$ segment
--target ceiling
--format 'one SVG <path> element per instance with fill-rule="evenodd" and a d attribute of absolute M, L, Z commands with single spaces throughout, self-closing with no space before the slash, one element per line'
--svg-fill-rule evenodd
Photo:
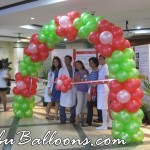
<path fill-rule="evenodd" d="M 128 29 L 136 29 L 137 26 L 141 26 L 141 28 L 150 28 L 150 0 L 0 0 L 0 41 L 17 41 L 18 35 L 20 32 L 20 36 L 25 38 L 29 37 L 33 34 L 39 32 L 39 28 L 35 30 L 21 28 L 18 26 L 33 24 L 41 25 L 42 26 L 50 21 L 50 20 L 59 15 L 64 15 L 71 11 L 77 10 L 81 13 L 85 12 L 89 12 L 97 16 L 103 16 L 109 21 L 119 26 L 124 30 L 126 29 L 126 22 L 128 19 Z M 143 30 L 140 29 L 139 31 L 141 35 L 150 34 L 150 33 L 143 33 Z M 29 18 L 33 17 L 36 19 L 32 20 Z M 140 34 L 136 32 L 134 36 L 138 35 Z"/>

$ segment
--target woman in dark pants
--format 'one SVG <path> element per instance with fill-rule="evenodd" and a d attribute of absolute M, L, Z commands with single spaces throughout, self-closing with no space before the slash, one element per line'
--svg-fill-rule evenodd
<path fill-rule="evenodd" d="M 89 87 L 89 91 L 88 96 L 89 94 L 88 98 L 87 107 L 87 117 L 86 124 L 83 124 L 83 126 L 90 126 L 92 125 L 93 111 L 93 104 L 92 100 L 93 96 L 96 96 L 96 84 L 90 84 Z M 99 63 L 97 58 L 95 57 L 91 57 L 89 60 L 89 66 L 91 67 L 92 71 L 89 75 L 88 77 L 88 81 L 98 80 L 98 67 Z"/>

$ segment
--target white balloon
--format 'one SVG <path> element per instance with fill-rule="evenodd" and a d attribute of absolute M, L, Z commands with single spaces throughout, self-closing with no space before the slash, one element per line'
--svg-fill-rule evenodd
<path fill-rule="evenodd" d="M 20 90 L 22 90 L 26 88 L 26 83 L 25 85 L 24 81 L 18 81 L 16 85 L 16 87 Z"/>
<path fill-rule="evenodd" d="M 35 44 L 30 44 L 28 47 L 28 51 L 31 53 L 37 53 L 38 52 L 37 45 Z"/>
<path fill-rule="evenodd" d="M 130 100 L 131 96 L 129 92 L 126 90 L 120 90 L 117 94 L 117 100 L 121 103 L 126 103 Z"/>
<path fill-rule="evenodd" d="M 62 80 L 58 79 L 56 83 L 58 85 L 62 85 Z"/>
<path fill-rule="evenodd" d="M 107 31 L 103 31 L 100 35 L 100 37 L 99 37 L 102 44 L 111 44 L 112 42 L 113 36 L 111 32 Z"/>
<path fill-rule="evenodd" d="M 62 16 L 61 18 L 60 16 L 59 22 L 60 26 L 64 28 L 67 28 L 71 23 L 71 22 L 68 16 Z"/>

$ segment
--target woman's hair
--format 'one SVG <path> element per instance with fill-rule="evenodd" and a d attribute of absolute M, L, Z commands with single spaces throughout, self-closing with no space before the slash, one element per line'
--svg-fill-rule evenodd
<path fill-rule="evenodd" d="M 75 63 L 80 63 L 82 67 L 82 69 L 87 71 L 88 74 L 88 71 L 85 67 L 82 61 L 78 60 L 74 63 L 77 64 Z M 79 71 L 79 70 L 75 68 L 75 72 L 78 71 Z"/>
<path fill-rule="evenodd" d="M 70 59 L 70 61 L 72 61 L 72 57 L 70 55 L 66 55 L 65 57 L 66 59 L 66 57 Z"/>
<path fill-rule="evenodd" d="M 105 59 L 106 58 L 101 55 L 98 56 L 101 57 L 105 60 Z"/>
<path fill-rule="evenodd" d="M 3 69 L 3 63 L 1 59 L 0 62 L 0 69 Z"/>
<path fill-rule="evenodd" d="M 89 62 L 92 60 L 96 66 L 97 68 L 99 65 L 99 63 L 97 58 L 95 57 L 91 57 L 90 59 L 89 57 Z"/>
<path fill-rule="evenodd" d="M 59 62 L 58 69 L 58 71 L 61 67 L 62 69 L 62 66 L 60 58 L 56 56 L 57 57 L 54 57 L 52 61 L 52 65 L 51 69 L 53 72 L 56 68 L 53 63 L 55 59 Z"/>

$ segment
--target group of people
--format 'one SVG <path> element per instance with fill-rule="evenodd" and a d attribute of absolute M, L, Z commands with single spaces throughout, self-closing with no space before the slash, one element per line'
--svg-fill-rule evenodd
<path fill-rule="evenodd" d="M 2 60 L 0 60 L 0 97 L 2 102 L 4 106 L 4 111 L 8 111 L 10 109 L 6 107 L 7 103 L 7 96 L 6 98 L 7 92 L 7 88 L 8 90 L 7 84 L 8 80 L 10 77 L 9 73 L 8 72 L 5 68 Z"/>
<path fill-rule="evenodd" d="M 102 122 L 103 122 L 102 126 L 97 127 L 96 129 L 98 130 L 102 129 L 106 129 L 111 126 L 111 120 L 108 114 L 108 99 L 109 89 L 108 84 L 107 82 L 99 83 L 90 83 L 92 84 L 88 83 L 90 82 L 84 83 L 80 81 L 88 81 L 101 80 L 108 79 L 109 72 L 108 71 L 108 67 L 106 63 L 105 62 L 105 58 L 100 55 L 99 58 L 93 57 L 92 56 L 89 60 L 89 65 L 92 70 L 90 73 L 85 67 L 82 61 L 78 60 L 75 63 L 75 68 L 71 65 L 72 61 L 72 57 L 68 55 L 66 55 L 64 59 L 65 65 L 66 66 L 63 66 L 59 57 L 54 57 L 52 61 L 52 65 L 50 70 L 48 74 L 48 82 L 45 91 L 44 101 L 48 103 L 46 109 L 46 119 L 54 119 L 59 120 L 59 117 L 62 124 L 66 123 L 66 116 L 65 107 L 70 108 L 70 123 L 74 123 L 79 126 L 80 122 L 80 117 L 81 119 L 81 123 L 83 127 L 92 125 L 93 111 L 93 99 L 96 100 L 97 98 L 97 107 L 98 113 L 99 115 L 101 110 L 102 112 Z M 58 90 L 56 90 L 56 83 L 54 82 L 56 78 L 60 77 L 61 75 L 65 75 L 72 78 L 74 83 L 80 83 L 78 84 L 73 84 L 72 89 L 67 91 L 68 92 L 64 93 Z M 55 102 L 55 117 L 50 116 L 50 110 L 54 102 Z M 87 108 L 87 115 L 86 122 L 84 121 L 85 119 L 84 115 L 86 110 Z M 101 65 L 101 68 L 99 69 L 98 65 Z"/>

